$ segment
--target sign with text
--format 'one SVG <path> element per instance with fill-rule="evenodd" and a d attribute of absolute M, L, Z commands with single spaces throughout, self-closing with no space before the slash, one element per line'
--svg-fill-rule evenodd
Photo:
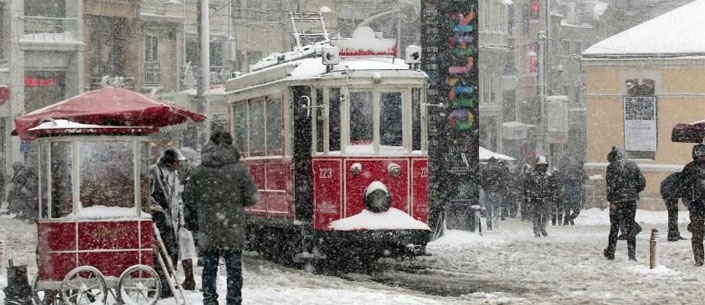
<path fill-rule="evenodd" d="M 430 188 L 432 199 L 429 223 L 436 224 L 436 218 L 443 205 L 452 202 L 477 202 L 478 193 L 477 187 L 470 187 L 468 192 L 459 192 L 458 180 L 464 181 L 471 185 L 476 186 L 475 178 L 479 163 L 478 78 L 478 15 L 478 0 L 422 0 L 421 24 L 422 70 L 428 74 L 429 82 L 427 96 L 429 124 L 428 123 L 430 169 L 431 173 Z"/>
<path fill-rule="evenodd" d="M 624 97 L 624 126 L 625 150 L 630 151 L 656 151 L 657 145 L 656 97 L 651 96 L 649 97 Z"/>

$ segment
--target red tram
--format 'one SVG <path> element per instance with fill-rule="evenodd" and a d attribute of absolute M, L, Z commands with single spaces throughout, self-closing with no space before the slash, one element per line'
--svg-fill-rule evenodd
<path fill-rule="evenodd" d="M 428 165 L 425 99 L 428 75 L 419 70 L 420 48 L 412 46 L 407 50 L 406 61 L 396 58 L 396 44 L 394 40 L 375 39 L 371 29 L 363 27 L 355 31 L 354 40 L 340 40 L 296 48 L 293 52 L 271 55 L 251 67 L 252 71 L 229 80 L 226 86 L 225 100 L 230 103 L 229 127 L 260 192 L 260 202 L 247 210 L 248 242 L 252 248 L 275 260 L 290 261 L 308 257 L 373 260 L 382 257 L 412 256 L 421 253 L 430 237 L 428 222 Z"/>
<path fill-rule="evenodd" d="M 155 305 L 160 296 L 160 279 L 153 268 L 157 264 L 165 266 L 160 255 L 157 262 L 153 262 L 153 223 L 147 210 L 149 191 L 150 140 L 148 135 L 158 132 L 159 127 L 185 122 L 189 118 L 198 121 L 204 120 L 206 116 L 157 102 L 131 91 L 114 88 L 107 88 L 86 93 L 35 111 L 15 119 L 16 128 L 13 134 L 38 142 L 38 172 L 37 262 L 38 272 L 32 282 L 34 304 L 104 304 L 115 301 L 119 304 Z"/>

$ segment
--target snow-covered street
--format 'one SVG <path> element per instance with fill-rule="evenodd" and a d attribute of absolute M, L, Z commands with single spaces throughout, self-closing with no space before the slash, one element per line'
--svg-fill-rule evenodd
<path fill-rule="evenodd" d="M 602 249 L 607 245 L 608 217 L 606 210 L 592 209 L 582 212 L 575 226 L 548 226 L 548 237 L 534 239 L 530 223 L 512 219 L 500 222 L 497 229 L 480 234 L 466 231 L 448 231 L 444 237 L 431 243 L 427 249 L 432 255 L 418 258 L 411 262 L 384 262 L 391 267 L 373 275 L 349 274 L 342 277 L 309 274 L 300 270 L 286 268 L 260 260 L 255 253 L 246 253 L 244 263 L 244 304 L 459 304 L 698 304 L 705 298 L 705 291 L 697 288 L 705 279 L 702 267 L 694 267 L 690 241 L 666 242 L 666 212 L 637 210 L 637 220 L 645 230 L 637 237 L 637 263 L 627 261 L 626 242 L 619 241 L 615 261 L 608 261 L 602 255 Z M 0 216 L 0 239 L 5 241 L 6 258 L 28 262 L 30 277 L 35 274 L 34 251 L 36 240 L 36 227 L 5 216 Z M 652 270 L 648 266 L 649 235 L 652 228 L 660 229 L 659 244 L 660 266 Z M 688 222 L 687 212 L 681 212 L 679 219 L 682 235 L 688 239 L 690 235 L 685 228 Z M 187 293 L 187 304 L 201 304 L 201 294 L 197 291 Z M 219 294 L 224 305 L 225 284 L 224 269 L 219 280 Z M 0 279 L 0 288 L 4 288 L 7 281 L 4 270 Z M 164 299 L 158 305 L 174 304 L 173 299 Z M 5 299 L 0 290 L 0 301 Z"/>

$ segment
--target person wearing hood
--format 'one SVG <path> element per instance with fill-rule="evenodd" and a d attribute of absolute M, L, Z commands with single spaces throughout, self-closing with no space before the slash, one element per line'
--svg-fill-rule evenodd
<path fill-rule="evenodd" d="M 254 205 L 259 199 L 258 191 L 251 178 L 248 169 L 239 162 L 239 153 L 232 143 L 231 134 L 221 130 L 215 130 L 211 136 L 209 145 L 203 150 L 201 164 L 192 171 L 184 190 L 186 228 L 197 235 L 198 244 L 203 258 L 202 287 L 204 305 L 216 305 L 218 297 L 216 289 L 216 280 L 220 256 L 224 258 L 227 272 L 227 305 L 242 305 L 242 251 L 245 240 L 245 208 Z"/>
<path fill-rule="evenodd" d="M 552 205 L 555 199 L 555 189 L 553 181 L 547 173 L 548 167 L 548 163 L 545 156 L 538 156 L 534 168 L 526 177 L 524 183 L 524 202 L 530 207 L 533 220 L 533 231 L 535 237 L 547 236 L 546 224 L 552 209 Z"/>
<path fill-rule="evenodd" d="M 686 240 L 680 234 L 678 226 L 678 201 L 682 196 L 681 186 L 676 184 L 678 181 L 680 176 L 680 172 L 675 172 L 668 175 L 660 184 L 660 193 L 666 205 L 668 216 L 668 230 L 667 241 L 673 241 Z"/>
<path fill-rule="evenodd" d="M 491 157 L 488 161 L 487 165 L 481 170 L 481 185 L 485 194 L 485 205 L 487 230 L 493 230 L 493 222 L 495 219 L 495 213 L 502 213 L 501 209 L 502 205 L 502 188 L 506 178 L 504 173 L 504 169 L 495 157 Z"/>
<path fill-rule="evenodd" d="M 627 159 L 623 150 L 621 147 L 613 146 L 607 157 L 609 164 L 606 171 L 606 182 L 607 200 L 610 204 L 609 217 L 610 215 L 610 230 L 608 238 L 608 246 L 603 251 L 604 256 L 609 260 L 613 260 L 614 258 L 620 223 L 624 224 L 627 235 L 627 240 L 628 258 L 632 261 L 636 261 L 636 243 L 637 225 L 635 221 L 635 215 L 640 192 L 644 190 L 646 185 L 645 178 L 636 163 Z"/>
<path fill-rule="evenodd" d="M 178 251 L 177 233 L 180 218 L 179 214 L 180 196 L 179 192 L 180 184 L 179 177 L 177 172 L 181 166 L 185 158 L 178 149 L 174 147 L 170 147 L 163 152 L 157 163 L 149 166 L 150 204 L 150 212 L 154 223 L 158 229 L 161 238 L 172 262 L 177 263 Z M 165 280 L 166 276 L 160 268 L 156 268 L 161 280 L 161 297 L 167 297 L 172 296 L 172 291 L 167 285 Z M 157 261 L 156 256 L 154 261 Z"/>
<path fill-rule="evenodd" d="M 692 154 L 693 161 L 685 165 L 680 175 L 678 183 L 682 188 L 682 194 L 684 202 L 688 202 L 689 215 L 691 223 L 688 225 L 688 229 L 692 234 L 691 243 L 696 266 L 703 266 L 705 259 L 705 252 L 703 246 L 703 236 L 705 233 L 705 144 L 698 144 L 693 147 Z"/>

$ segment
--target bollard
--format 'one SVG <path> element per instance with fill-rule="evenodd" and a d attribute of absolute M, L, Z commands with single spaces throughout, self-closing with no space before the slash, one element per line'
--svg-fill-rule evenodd
<path fill-rule="evenodd" d="M 652 229 L 650 239 L 650 254 L 649 252 L 650 269 L 653 269 L 657 266 L 658 262 L 657 240 L 658 240 L 659 233 L 658 229 Z"/>

